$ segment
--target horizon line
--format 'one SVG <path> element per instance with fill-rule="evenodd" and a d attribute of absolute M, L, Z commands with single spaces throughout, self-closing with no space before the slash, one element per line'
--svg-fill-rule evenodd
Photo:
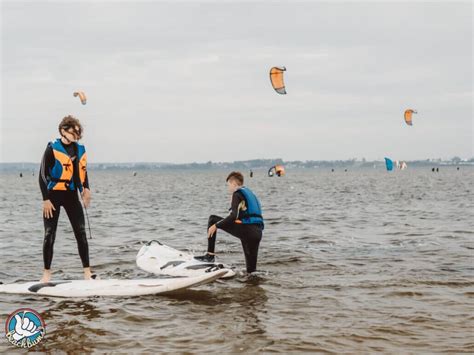
<path fill-rule="evenodd" d="M 298 160 L 284 160 L 280 158 L 256 158 L 258 159 L 253 159 L 229 161 L 214 161 L 210 160 L 203 162 L 197 162 L 197 161 L 178 163 L 180 162 L 141 161 L 127 161 L 115 162 L 111 161 L 91 162 L 88 164 L 157 164 L 178 165 L 201 164 L 231 164 L 253 162 L 261 160 L 262 161 L 277 161 L 285 163 L 295 163 L 324 162 L 359 162 L 363 163 L 380 162 L 384 163 L 384 157 L 380 160 L 372 160 L 361 158 L 333 159 L 328 160 L 324 159 Z M 449 159 L 437 158 L 427 158 L 407 160 L 408 159 L 397 159 L 389 158 L 394 161 L 417 162 L 423 162 L 430 161 L 434 162 L 438 161 L 447 162 L 458 160 L 461 162 L 469 162 L 474 160 L 474 156 L 469 158 L 462 158 L 456 156 Z M 42 162 L 20 161 L 15 161 L 11 162 L 0 162 L 0 164 L 39 164 Z"/>

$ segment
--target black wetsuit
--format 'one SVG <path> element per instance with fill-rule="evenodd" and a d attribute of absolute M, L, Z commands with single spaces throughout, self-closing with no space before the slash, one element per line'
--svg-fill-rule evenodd
<path fill-rule="evenodd" d="M 83 267 L 89 267 L 89 252 L 85 226 L 85 222 L 83 210 L 79 198 L 77 190 L 67 190 L 63 191 L 57 190 L 48 190 L 47 186 L 51 177 L 50 173 L 55 163 L 55 159 L 53 150 L 49 144 L 48 144 L 41 163 L 39 178 L 39 183 L 44 201 L 49 199 L 52 203 L 55 209 L 52 218 L 46 218 L 43 216 L 45 232 L 43 246 L 44 269 L 50 269 L 53 256 L 53 251 L 61 205 L 65 209 L 73 229 Z M 73 176 L 74 186 L 80 186 L 79 169 L 77 155 L 77 147 L 74 143 L 67 145 L 61 142 L 70 157 L 74 157 L 73 162 Z M 87 172 L 83 186 L 85 188 L 89 188 Z"/>
<path fill-rule="evenodd" d="M 226 218 L 214 215 L 210 215 L 208 222 L 208 228 L 214 224 L 219 228 L 240 239 L 243 249 L 245 255 L 246 267 L 248 273 L 255 271 L 257 262 L 259 244 L 262 238 L 263 226 L 256 224 L 244 224 L 236 223 L 235 221 L 242 218 L 242 212 L 238 210 L 239 203 L 246 200 L 240 191 L 233 192 L 230 213 Z M 208 240 L 208 252 L 213 253 L 215 252 L 216 232 Z"/>

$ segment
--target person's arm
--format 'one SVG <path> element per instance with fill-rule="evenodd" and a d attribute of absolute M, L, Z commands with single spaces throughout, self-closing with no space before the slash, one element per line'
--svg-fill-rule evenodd
<path fill-rule="evenodd" d="M 48 143 L 48 145 L 44 153 L 41 164 L 40 168 L 39 177 L 39 183 L 42 195 L 44 201 L 49 199 L 49 192 L 47 186 L 49 181 L 48 180 L 50 176 L 50 171 L 53 167 L 55 163 L 54 153 L 53 153 L 52 149 Z"/>
<path fill-rule="evenodd" d="M 88 177 L 88 173 L 86 170 L 85 179 L 83 186 L 85 189 L 89 189 L 90 190 Z"/>
<path fill-rule="evenodd" d="M 87 208 L 89 207 L 91 199 L 91 195 L 90 191 L 89 186 L 87 171 L 86 172 L 85 179 L 84 181 L 82 193 L 82 198 L 84 203 L 84 207 Z"/>
<path fill-rule="evenodd" d="M 216 227 L 221 229 L 226 226 L 233 224 L 238 217 L 238 212 L 239 205 L 244 199 L 242 195 L 237 191 L 233 193 L 231 205 L 231 209 L 229 214 L 227 217 L 216 223 Z"/>

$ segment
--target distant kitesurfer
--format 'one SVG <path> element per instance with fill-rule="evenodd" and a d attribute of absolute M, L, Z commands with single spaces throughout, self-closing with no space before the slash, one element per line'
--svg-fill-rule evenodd
<path fill-rule="evenodd" d="M 89 186 L 87 170 L 87 161 L 85 147 L 77 142 L 82 138 L 83 129 L 78 119 L 72 116 L 65 116 L 58 127 L 61 138 L 48 143 L 41 164 L 39 176 L 39 183 L 43 198 L 43 217 L 45 231 L 44 235 L 43 250 L 44 272 L 40 282 L 49 282 L 51 278 L 51 264 L 53 256 L 53 250 L 61 205 L 65 209 L 73 229 L 84 271 L 84 279 L 91 279 L 92 275 L 89 263 L 89 249 L 86 234 L 84 214 L 78 195 L 80 193 L 85 207 L 89 207 L 91 196 Z"/>
<path fill-rule="evenodd" d="M 232 201 L 229 215 L 225 218 L 214 215 L 210 216 L 208 222 L 208 247 L 206 255 L 194 257 L 198 260 L 208 262 L 214 262 L 215 258 L 215 246 L 217 229 L 220 229 L 240 239 L 242 244 L 246 263 L 246 269 L 248 273 L 254 272 L 256 269 L 259 245 L 263 234 L 264 224 L 260 202 L 253 192 L 248 188 L 243 186 L 244 178 L 240 172 L 231 172 L 226 179 L 228 190 L 232 195 Z"/>

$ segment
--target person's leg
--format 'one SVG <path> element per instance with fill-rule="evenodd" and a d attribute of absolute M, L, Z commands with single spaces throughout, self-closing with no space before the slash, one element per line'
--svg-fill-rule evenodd
<path fill-rule="evenodd" d="M 215 253 L 215 249 L 216 237 L 217 232 L 212 235 L 212 236 L 208 238 L 208 246 L 207 253 L 212 255 L 213 254 Z M 208 229 L 213 225 L 223 219 L 224 218 L 216 215 L 211 215 L 208 220 Z"/>
<path fill-rule="evenodd" d="M 227 227 L 221 228 L 226 232 L 240 239 L 241 241 L 245 257 L 246 265 L 246 269 L 248 273 L 250 273 L 256 270 L 257 259 L 258 255 L 259 244 L 262 237 L 262 229 L 256 225 L 234 224 Z"/>
<path fill-rule="evenodd" d="M 244 251 L 246 266 L 247 273 L 253 273 L 256 269 L 258 254 L 259 245 L 261 240 L 262 235 L 262 231 L 258 227 L 254 226 L 247 226 L 248 230 L 245 236 L 241 238 L 242 246 Z"/>
<path fill-rule="evenodd" d="M 51 278 L 51 266 L 53 255 L 54 244 L 56 235 L 58 221 L 60 213 L 60 202 L 54 199 L 50 199 L 55 209 L 53 212 L 53 217 L 49 218 L 45 218 L 43 215 L 44 227 L 43 253 L 44 269 L 42 279 L 41 277 L 40 282 L 49 282 Z"/>
<path fill-rule="evenodd" d="M 210 238 L 208 235 L 208 246 L 206 254 L 199 256 L 195 256 L 195 259 L 200 261 L 207 262 L 214 262 L 215 258 L 215 250 L 216 234 L 218 233 L 214 233 Z M 216 215 L 211 215 L 208 220 L 208 226 L 206 231 L 206 233 L 210 226 L 211 226 L 224 218 L 221 217 Z"/>
<path fill-rule="evenodd" d="M 73 229 L 76 240 L 79 253 L 82 263 L 84 270 L 84 279 L 90 279 L 92 274 L 90 269 L 89 258 L 89 251 L 87 237 L 86 233 L 84 213 L 82 207 L 82 206 L 76 193 L 72 192 L 68 197 L 64 204 L 65 209 Z"/>

